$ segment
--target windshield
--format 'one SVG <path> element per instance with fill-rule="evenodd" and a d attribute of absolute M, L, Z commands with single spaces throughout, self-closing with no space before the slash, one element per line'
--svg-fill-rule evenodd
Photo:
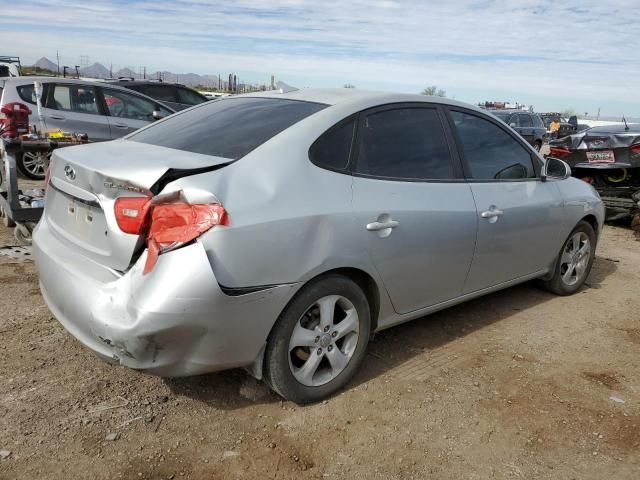
<path fill-rule="evenodd" d="M 236 97 L 204 103 L 201 107 L 196 107 L 173 116 L 159 123 L 128 136 L 129 140 L 197 153 L 233 159 L 241 158 L 279 133 L 301 120 L 327 107 L 327 105 L 315 103 L 282 99 L 264 98 Z"/>

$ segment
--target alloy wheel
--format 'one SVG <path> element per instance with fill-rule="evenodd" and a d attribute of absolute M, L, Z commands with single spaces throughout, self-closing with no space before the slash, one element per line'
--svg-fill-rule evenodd
<path fill-rule="evenodd" d="M 30 174 L 36 177 L 40 177 L 44 178 L 45 172 L 45 166 L 47 158 L 51 154 L 42 152 L 23 152 L 22 164 L 25 170 Z"/>
<path fill-rule="evenodd" d="M 306 386 L 318 386 L 326 384 L 338 376 L 348 365 L 355 352 L 359 336 L 359 319 L 357 311 L 352 302 L 342 295 L 329 295 L 321 298 L 310 305 L 302 316 L 296 323 L 289 342 L 289 368 L 298 382 Z"/>
<path fill-rule="evenodd" d="M 567 286 L 573 286 L 580 282 L 586 274 L 590 259 L 591 251 L 591 244 L 588 236 L 583 232 L 576 232 L 566 244 L 561 257 L 560 272 L 562 280 Z"/>

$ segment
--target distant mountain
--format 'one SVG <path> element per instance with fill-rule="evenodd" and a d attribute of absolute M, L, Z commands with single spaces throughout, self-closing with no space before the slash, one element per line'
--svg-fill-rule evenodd
<path fill-rule="evenodd" d="M 123 68 L 114 73 L 114 78 L 126 77 L 133 78 L 137 78 L 138 76 L 134 71 L 128 68 Z"/>
<path fill-rule="evenodd" d="M 79 69 L 80 75 L 85 77 L 98 78 L 110 78 L 110 72 L 105 66 L 97 62 L 93 64 L 93 65 Z"/>
<path fill-rule="evenodd" d="M 193 73 L 188 73 L 180 74 L 167 71 L 160 71 L 146 74 L 146 79 L 161 79 L 166 82 L 171 82 L 180 83 L 189 86 L 194 86 L 199 85 L 212 88 L 227 87 L 227 81 L 219 82 L 218 75 L 201 75 Z M 97 62 L 90 66 L 79 69 L 81 77 L 99 78 L 103 79 L 111 77 L 110 71 L 103 65 Z M 140 79 L 141 75 L 128 68 L 123 68 L 113 73 L 113 78 L 124 77 L 130 77 Z M 42 57 L 34 66 L 53 71 L 57 71 L 57 65 L 45 57 Z M 243 87 L 245 83 L 239 83 L 239 87 Z"/>
<path fill-rule="evenodd" d="M 41 57 L 36 63 L 35 61 L 34 67 L 37 67 L 43 69 L 49 70 L 55 72 L 57 71 L 57 64 L 56 64 L 45 57 Z"/>

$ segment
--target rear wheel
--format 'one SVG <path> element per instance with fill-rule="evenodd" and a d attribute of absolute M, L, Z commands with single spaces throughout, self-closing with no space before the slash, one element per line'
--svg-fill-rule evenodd
<path fill-rule="evenodd" d="M 50 152 L 25 152 L 17 156 L 16 161 L 18 170 L 24 175 L 30 179 L 41 180 L 45 178 L 45 174 L 46 164 L 51 154 Z"/>
<path fill-rule="evenodd" d="M 327 275 L 305 286 L 294 298 L 280 316 L 270 336 L 265 354 L 265 378 L 274 390 L 286 399 L 302 404 L 322 400 L 345 386 L 353 376 L 363 361 L 370 333 L 370 311 L 367 299 L 361 288 L 354 281 L 339 275 Z"/>
<path fill-rule="evenodd" d="M 596 236 L 592 226 L 585 221 L 581 221 L 571 233 L 565 242 L 558 256 L 556 263 L 555 270 L 552 278 L 542 282 L 542 286 L 548 290 L 558 295 L 570 295 L 574 293 L 582 286 L 589 274 L 595 257 Z"/>

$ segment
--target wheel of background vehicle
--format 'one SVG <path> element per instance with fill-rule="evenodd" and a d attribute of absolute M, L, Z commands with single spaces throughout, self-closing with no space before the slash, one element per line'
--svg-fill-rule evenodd
<path fill-rule="evenodd" d="M 303 404 L 322 400 L 346 385 L 358 369 L 364 358 L 370 334 L 370 308 L 365 294 L 355 282 L 343 276 L 331 274 L 313 281 L 298 292 L 280 316 L 269 337 L 265 354 L 265 378 L 274 391 L 285 398 L 299 404 Z"/>
<path fill-rule="evenodd" d="M 539 152 L 541 150 L 542 146 L 542 141 L 538 140 L 536 142 L 535 140 L 534 146 L 535 150 Z"/>
<path fill-rule="evenodd" d="M 52 152 L 24 152 L 16 158 L 17 167 L 22 174 L 31 179 L 40 180 L 45 179 L 45 166 Z"/>
<path fill-rule="evenodd" d="M 592 226 L 585 221 L 581 221 L 571 233 L 565 242 L 559 254 L 556 264 L 553 276 L 550 280 L 542 282 L 542 286 L 548 290 L 558 295 L 570 295 L 574 293 L 582 286 L 589 274 L 595 257 L 596 236 Z"/>
<path fill-rule="evenodd" d="M 14 230 L 14 235 L 16 239 L 20 245 L 32 245 L 32 228 L 30 225 L 22 224 L 17 224 Z"/>

